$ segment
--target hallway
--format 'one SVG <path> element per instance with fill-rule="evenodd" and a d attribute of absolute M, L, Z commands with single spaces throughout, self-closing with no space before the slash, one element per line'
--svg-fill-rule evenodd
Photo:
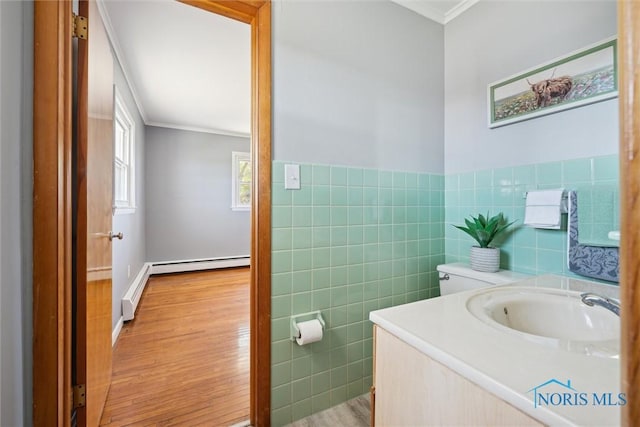
<path fill-rule="evenodd" d="M 102 426 L 151 425 L 229 425 L 249 419 L 249 267 L 221 270 L 161 275 L 150 278 L 134 320 L 124 325 L 114 350 L 112 383 L 101 420 Z"/>

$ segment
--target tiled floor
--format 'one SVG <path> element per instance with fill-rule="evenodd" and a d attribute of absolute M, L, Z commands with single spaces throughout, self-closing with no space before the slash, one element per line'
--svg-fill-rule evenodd
<path fill-rule="evenodd" d="M 369 395 L 367 394 L 326 410 L 297 421 L 289 425 L 289 427 L 368 427 L 370 424 L 370 404 Z"/>

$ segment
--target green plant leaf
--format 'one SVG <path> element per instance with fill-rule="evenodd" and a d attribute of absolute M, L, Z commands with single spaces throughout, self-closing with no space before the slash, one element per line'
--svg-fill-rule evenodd
<path fill-rule="evenodd" d="M 499 225 L 499 221 L 498 219 L 494 217 L 488 223 L 486 227 L 487 232 L 491 235 L 494 235 Z"/>
<path fill-rule="evenodd" d="M 491 240 L 490 236 L 488 232 L 484 230 L 479 230 L 477 231 L 478 237 L 478 241 L 480 245 L 480 247 L 485 248 Z"/>
<path fill-rule="evenodd" d="M 510 226 L 517 221 L 514 221 L 507 223 L 503 213 L 499 213 L 491 217 L 488 211 L 486 216 L 480 214 L 476 217 L 470 216 L 471 219 L 463 219 L 467 227 L 454 225 L 457 228 L 463 231 L 473 238 L 478 243 L 480 247 L 485 248 L 494 240 L 494 238 L 503 232 Z"/>
<path fill-rule="evenodd" d="M 487 228 L 494 227 L 500 223 L 501 221 L 501 219 L 497 216 L 493 216 L 489 221 L 487 225 Z"/>
<path fill-rule="evenodd" d="M 476 229 L 480 229 L 484 228 L 484 226 L 480 220 L 481 219 L 477 218 L 472 217 L 472 218 L 474 221 L 475 227 Z"/>
<path fill-rule="evenodd" d="M 474 229 L 476 228 L 475 224 L 467 219 L 465 219 L 465 222 L 468 228 L 470 229 Z"/>
<path fill-rule="evenodd" d="M 461 226 L 453 225 L 454 227 L 459 229 L 463 231 L 473 238 L 475 240 L 481 245 L 482 244 L 478 237 L 476 230 L 475 230 Z"/>
<path fill-rule="evenodd" d="M 481 214 L 478 214 L 478 220 L 482 227 L 485 228 L 487 223 L 487 221 L 485 217 Z M 488 217 L 488 214 L 487 215 Z"/>

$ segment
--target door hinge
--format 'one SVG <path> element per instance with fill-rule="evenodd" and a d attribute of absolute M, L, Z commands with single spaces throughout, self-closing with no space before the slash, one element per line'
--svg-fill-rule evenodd
<path fill-rule="evenodd" d="M 73 13 L 73 37 L 74 37 L 86 40 L 88 35 L 88 21 L 86 17 L 80 16 Z"/>
<path fill-rule="evenodd" d="M 86 402 L 86 395 L 85 386 L 84 384 L 81 384 L 73 386 L 73 407 L 75 408 L 84 407 Z"/>

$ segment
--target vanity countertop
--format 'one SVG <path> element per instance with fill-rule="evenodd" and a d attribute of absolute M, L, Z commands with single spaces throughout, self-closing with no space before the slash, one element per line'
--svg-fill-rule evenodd
<path fill-rule="evenodd" d="M 588 356 L 536 343 L 516 334 L 508 334 L 477 319 L 466 308 L 468 298 L 479 290 L 473 290 L 370 312 L 370 320 L 415 348 L 536 419 L 547 425 L 620 425 L 620 408 L 617 404 L 620 390 L 620 372 L 619 359 Z M 544 275 L 525 280 L 509 286 L 561 289 L 582 292 L 595 292 L 611 297 L 618 297 L 618 287 L 553 275 Z M 574 395 L 567 405 L 541 405 L 534 407 L 533 389 L 553 379 L 564 384 L 570 381 L 570 386 L 585 399 L 576 399 Z M 570 391 L 553 382 L 546 391 L 550 393 Z M 594 392 L 599 401 L 594 401 Z"/>

